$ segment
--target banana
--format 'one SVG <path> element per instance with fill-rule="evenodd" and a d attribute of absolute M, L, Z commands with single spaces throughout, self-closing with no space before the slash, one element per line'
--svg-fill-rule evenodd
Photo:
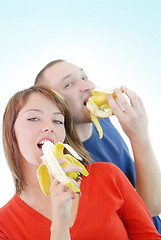
<path fill-rule="evenodd" d="M 44 143 L 42 146 L 43 155 L 41 156 L 42 162 L 39 167 L 37 171 L 37 175 L 39 184 L 42 191 L 45 195 L 49 195 L 50 193 L 50 183 L 51 185 L 50 178 L 50 174 L 55 178 L 61 183 L 69 187 L 74 192 L 80 193 L 80 188 L 76 187 L 72 180 L 69 177 L 69 176 L 75 179 L 77 179 L 81 174 L 85 176 L 88 176 L 88 172 L 84 166 L 84 165 L 79 162 L 78 160 L 82 160 L 82 159 L 76 152 L 72 147 L 67 144 L 62 144 L 64 143 L 58 142 L 55 146 L 52 142 L 48 141 L 44 141 Z M 69 164 L 74 164 L 79 166 L 83 169 L 80 173 L 76 172 L 67 173 L 67 174 L 63 171 L 62 166 L 68 165 Z M 67 161 L 63 164 L 60 165 L 57 159 L 59 158 L 65 158 Z M 68 154 L 64 154 L 64 148 L 66 148 L 72 155 Z"/>
<path fill-rule="evenodd" d="M 100 88 L 96 88 L 91 91 L 92 95 L 88 100 L 86 104 L 86 106 L 90 112 L 91 119 L 93 122 L 99 134 L 99 136 L 100 140 L 103 136 L 103 131 L 100 124 L 98 119 L 101 118 L 106 118 L 113 115 L 112 111 L 110 108 L 110 106 L 107 101 L 106 97 L 108 94 L 113 95 L 114 98 L 116 98 L 116 96 L 113 90 L 109 90 Z"/>

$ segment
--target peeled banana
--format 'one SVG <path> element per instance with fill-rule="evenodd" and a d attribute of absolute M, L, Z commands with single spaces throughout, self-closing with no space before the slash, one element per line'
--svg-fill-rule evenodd
<path fill-rule="evenodd" d="M 113 95 L 114 98 L 116 98 L 116 96 L 113 90 L 102 89 L 100 88 L 96 88 L 91 91 L 92 95 L 88 100 L 86 104 L 87 107 L 90 112 L 91 119 L 93 122 L 99 134 L 99 136 L 100 140 L 103 136 L 103 131 L 99 122 L 98 118 L 106 118 L 113 115 L 112 111 L 110 108 L 110 106 L 107 101 L 106 97 L 108 94 Z"/>
<path fill-rule="evenodd" d="M 42 162 L 39 167 L 37 171 L 37 175 L 40 187 L 42 191 L 45 195 L 49 195 L 50 193 L 50 183 L 51 185 L 50 178 L 50 174 L 55 178 L 61 183 L 69 187 L 74 192 L 80 193 L 80 190 L 73 182 L 68 176 L 73 177 L 71 178 L 77 179 L 81 174 L 85 176 L 88 176 L 88 172 L 84 166 L 84 165 L 79 162 L 78 160 L 82 160 L 82 159 L 76 152 L 72 147 L 67 144 L 62 144 L 64 143 L 58 142 L 55 146 L 52 142 L 48 141 L 44 141 L 43 145 L 42 146 L 43 155 L 41 156 Z M 64 172 L 62 166 L 67 165 L 69 164 L 74 164 L 81 167 L 82 169 L 81 173 L 75 172 L 67 173 L 67 174 Z M 59 158 L 65 158 L 67 161 L 63 164 L 60 165 L 57 159 L 61 159 Z M 64 148 L 66 148 L 72 155 L 68 154 L 64 154 Z"/>

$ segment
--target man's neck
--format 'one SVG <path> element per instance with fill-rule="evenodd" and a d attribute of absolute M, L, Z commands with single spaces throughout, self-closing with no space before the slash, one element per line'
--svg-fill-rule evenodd
<path fill-rule="evenodd" d="M 76 129 L 77 132 L 81 140 L 81 142 L 83 142 L 89 138 L 92 134 L 92 123 L 80 123 L 82 124 L 77 124 L 75 125 Z"/>

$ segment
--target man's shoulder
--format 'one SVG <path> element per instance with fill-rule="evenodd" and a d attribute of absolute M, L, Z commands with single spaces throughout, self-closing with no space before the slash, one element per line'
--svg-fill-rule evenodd
<path fill-rule="evenodd" d="M 103 132 L 103 138 L 101 140 L 106 142 L 106 141 L 110 142 L 114 142 L 115 144 L 118 143 L 118 146 L 120 144 L 124 146 L 125 146 L 125 142 L 123 138 L 120 133 L 114 125 L 109 118 L 105 118 L 100 120 L 100 124 L 102 128 Z M 96 136 L 96 130 L 97 132 L 96 128 L 93 132 L 93 135 Z M 97 134 L 98 136 L 98 133 Z"/>
<path fill-rule="evenodd" d="M 102 119 L 99 121 L 101 126 L 104 130 L 104 131 L 109 130 L 107 131 L 117 132 L 119 135 L 119 133 L 117 129 L 113 123 L 110 119 L 109 117 L 107 118 Z"/>

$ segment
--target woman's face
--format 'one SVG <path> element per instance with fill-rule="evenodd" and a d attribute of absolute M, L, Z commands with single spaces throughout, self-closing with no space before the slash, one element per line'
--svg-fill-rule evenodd
<path fill-rule="evenodd" d="M 22 109 L 21 109 L 15 122 L 15 132 L 19 148 L 22 155 L 26 161 L 34 165 L 38 166 L 41 161 L 40 156 L 42 155 L 42 151 L 41 147 L 43 143 L 43 141 L 48 140 L 52 141 L 53 143 L 57 143 L 58 141 L 63 142 L 65 138 L 65 134 L 64 117 L 56 105 L 51 101 L 47 97 L 40 93 L 32 93 L 29 97 L 27 102 Z"/>

